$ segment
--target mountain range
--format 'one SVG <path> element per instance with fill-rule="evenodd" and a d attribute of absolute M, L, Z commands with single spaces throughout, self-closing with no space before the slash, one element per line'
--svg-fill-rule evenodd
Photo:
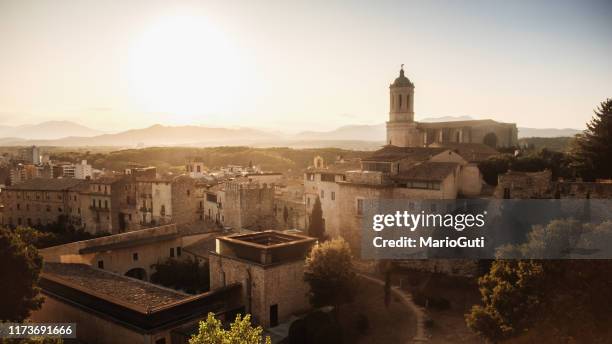
<path fill-rule="evenodd" d="M 80 136 L 89 137 L 103 134 L 103 132 L 69 121 L 48 121 L 36 124 L 13 126 L 0 125 L 0 138 L 10 137 L 15 138 L 35 140 L 43 140 L 58 139 L 73 136 Z"/>
<path fill-rule="evenodd" d="M 25 125 L 13 127 L 0 126 L 0 146 L 36 145 L 47 146 L 104 146 L 127 147 L 164 146 L 180 145 L 187 146 L 227 146 L 246 145 L 254 146 L 323 147 L 334 147 L 356 149 L 374 149 L 384 142 L 386 133 L 385 124 L 361 125 L 346 125 L 330 131 L 305 131 L 292 135 L 249 128 L 219 128 L 199 126 L 165 126 L 157 124 L 149 127 L 124 131 L 116 133 L 106 133 L 67 121 L 53 121 L 32 125 Z M 576 129 L 540 129 L 519 127 L 519 137 L 544 137 L 573 136 L 581 131 Z M 418 121 L 433 122 L 473 119 L 469 116 L 453 117 L 426 118 Z"/>

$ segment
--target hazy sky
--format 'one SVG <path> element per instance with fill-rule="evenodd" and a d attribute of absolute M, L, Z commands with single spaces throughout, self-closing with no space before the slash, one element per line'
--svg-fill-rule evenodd
<path fill-rule="evenodd" d="M 245 126 L 285 130 L 328 129 L 347 124 L 369 124 L 385 122 L 388 116 L 388 87 L 404 62 L 407 76 L 415 83 L 415 118 L 468 115 L 477 118 L 490 118 L 532 127 L 582 128 L 599 102 L 612 95 L 612 1 L 300 1 L 112 1 L 56 1 L 0 0 L 0 125 L 34 123 L 49 120 L 70 120 L 99 129 L 115 131 L 159 123 L 173 125 Z"/>

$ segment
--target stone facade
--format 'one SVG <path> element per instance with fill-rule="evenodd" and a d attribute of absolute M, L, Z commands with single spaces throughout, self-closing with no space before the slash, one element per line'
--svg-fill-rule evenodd
<path fill-rule="evenodd" d="M 274 218 L 274 185 L 262 184 L 246 180 L 237 179 L 225 183 L 225 202 L 223 205 L 223 211 L 224 225 L 236 229 L 240 229 L 244 228 L 249 229 L 257 227 L 265 218 Z"/>
<path fill-rule="evenodd" d="M 309 310 L 307 294 L 309 289 L 303 278 L 304 268 L 304 259 L 316 239 L 294 234 L 289 235 L 274 231 L 267 231 L 258 233 L 217 238 L 217 250 L 209 255 L 210 263 L 211 289 L 220 288 L 228 284 L 237 283 L 242 284 L 243 302 L 247 313 L 252 314 L 254 322 L 266 328 L 272 327 L 289 319 L 291 315 Z"/>
<path fill-rule="evenodd" d="M 132 174 L 113 177 L 104 177 L 93 180 L 61 179 L 48 179 L 36 178 L 14 186 L 7 187 L 2 193 L 3 212 L 0 216 L 0 224 L 15 226 L 23 225 L 38 226 L 57 224 L 61 221 L 74 227 L 94 234 L 103 233 L 115 234 L 171 223 L 188 228 L 203 228 L 204 224 L 202 196 L 203 188 L 196 180 L 185 176 L 173 178 L 153 178 Z"/>
<path fill-rule="evenodd" d="M 152 272 L 152 265 L 169 257 L 180 258 L 182 254 L 183 238 L 174 224 L 108 236 L 41 249 L 40 253 L 46 262 L 84 264 L 103 269 L 121 275 L 127 275 L 141 279 L 148 280 Z"/>
<path fill-rule="evenodd" d="M 612 181 L 606 181 L 588 182 L 576 181 L 552 180 L 552 174 L 550 170 L 545 170 L 536 172 L 525 172 L 509 171 L 504 174 L 498 176 L 498 184 L 495 190 L 494 197 L 501 198 L 521 199 L 538 198 L 550 199 L 554 198 L 601 199 L 608 199 L 612 198 Z"/>
<path fill-rule="evenodd" d="M 552 174 L 550 170 L 546 170 L 538 172 L 523 172 L 509 171 L 506 173 L 498 176 L 498 184 L 495 190 L 494 196 L 497 198 L 516 198 L 520 199 L 535 198 L 549 198 L 552 194 L 552 188 L 551 178 Z"/>

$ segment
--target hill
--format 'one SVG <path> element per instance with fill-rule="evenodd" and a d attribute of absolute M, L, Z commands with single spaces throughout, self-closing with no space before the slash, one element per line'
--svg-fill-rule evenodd
<path fill-rule="evenodd" d="M 102 132 L 70 121 L 48 121 L 37 124 L 14 126 L 0 126 L 0 138 L 15 138 L 14 140 L 18 141 L 19 139 L 40 140 L 49 140 L 62 138 L 72 136 L 76 136 L 89 137 L 102 134 Z"/>

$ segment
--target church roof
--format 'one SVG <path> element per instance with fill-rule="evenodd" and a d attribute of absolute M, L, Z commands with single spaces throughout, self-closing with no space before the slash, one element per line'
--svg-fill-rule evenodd
<path fill-rule="evenodd" d="M 365 162 L 371 161 L 376 162 L 388 162 L 406 159 L 410 159 L 411 161 L 418 162 L 429 160 L 430 158 L 447 150 L 447 148 L 437 147 L 400 147 L 391 145 L 387 145 L 375 152 L 371 156 L 361 159 Z"/>
<path fill-rule="evenodd" d="M 391 87 L 405 87 L 409 86 L 410 87 L 414 87 L 413 83 L 404 75 L 404 71 L 402 67 L 399 75 L 394 81 L 391 85 Z"/>

